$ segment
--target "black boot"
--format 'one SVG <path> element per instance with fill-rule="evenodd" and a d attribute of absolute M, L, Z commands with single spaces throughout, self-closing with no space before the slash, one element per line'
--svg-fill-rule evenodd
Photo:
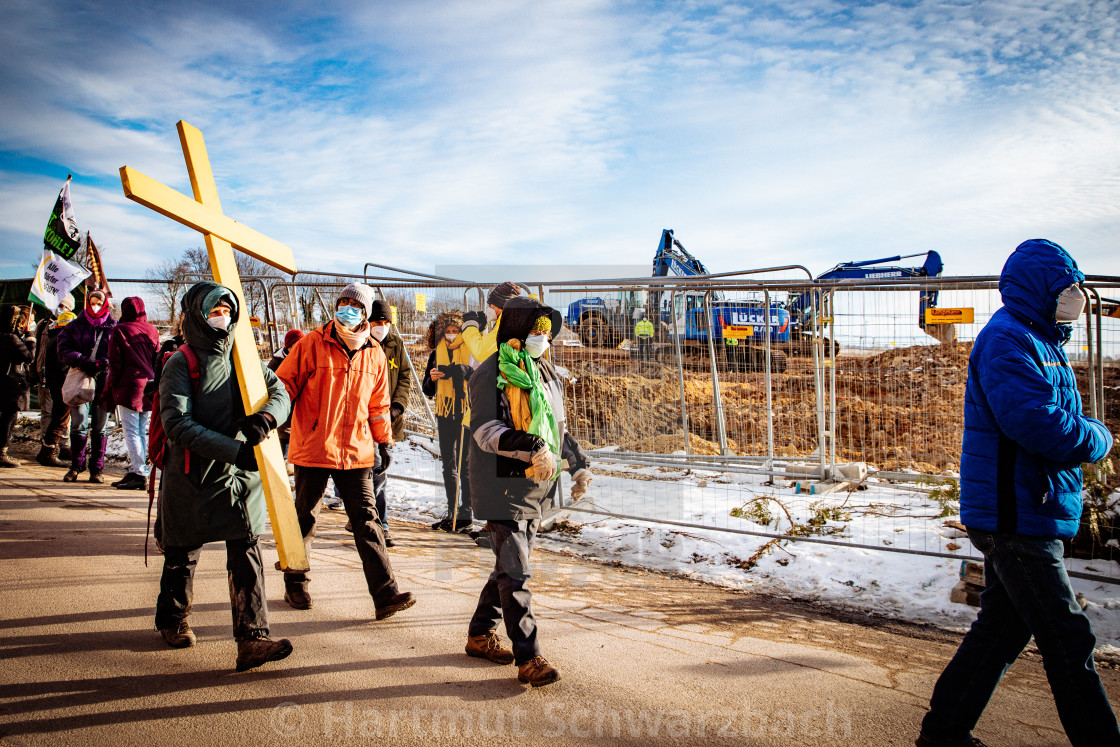
<path fill-rule="evenodd" d="M 259 635 L 254 637 L 238 641 L 238 654 L 236 664 L 236 671 L 242 672 L 259 666 L 270 661 L 277 661 L 285 658 L 292 653 L 293 648 L 289 640 L 283 639 L 276 641 L 271 640 L 267 635 Z"/>

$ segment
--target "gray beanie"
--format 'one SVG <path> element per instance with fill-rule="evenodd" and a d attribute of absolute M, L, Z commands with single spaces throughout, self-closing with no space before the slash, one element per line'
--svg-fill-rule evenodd
<path fill-rule="evenodd" d="M 339 295 L 338 299 L 352 299 L 361 303 L 365 312 L 365 319 L 368 320 L 371 315 L 371 308 L 375 294 L 373 288 L 367 285 L 361 283 L 355 282 L 343 288 Z"/>

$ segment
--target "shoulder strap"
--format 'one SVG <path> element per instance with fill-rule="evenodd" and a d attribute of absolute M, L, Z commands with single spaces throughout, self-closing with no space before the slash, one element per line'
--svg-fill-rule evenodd
<path fill-rule="evenodd" d="M 197 389 L 200 376 L 200 369 L 197 355 L 188 343 L 180 346 L 177 352 L 182 353 L 188 364 L 189 373 L 192 384 L 192 390 Z"/>

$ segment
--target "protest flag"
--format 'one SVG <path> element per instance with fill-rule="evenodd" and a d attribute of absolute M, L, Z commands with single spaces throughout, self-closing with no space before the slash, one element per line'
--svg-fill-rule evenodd
<path fill-rule="evenodd" d="M 71 259 L 80 246 L 80 232 L 77 226 L 70 198 L 70 186 L 71 176 L 68 175 L 54 206 L 44 237 L 44 251 L 29 293 L 29 300 L 47 308 L 52 314 L 56 311 L 61 300 L 91 273 Z"/>

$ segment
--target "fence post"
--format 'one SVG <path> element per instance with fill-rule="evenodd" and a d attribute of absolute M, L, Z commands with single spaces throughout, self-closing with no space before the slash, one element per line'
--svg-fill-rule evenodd
<path fill-rule="evenodd" d="M 771 313 L 769 289 L 764 289 L 763 293 L 764 299 L 765 339 L 764 343 L 765 351 L 766 410 L 767 414 L 767 457 L 766 468 L 772 471 L 774 456 L 774 423 L 773 400 L 773 385 L 771 351 Z"/>
<path fill-rule="evenodd" d="M 427 397 L 422 393 L 422 382 L 416 371 L 416 367 L 409 353 L 407 345 L 404 345 L 404 354 L 409 358 L 410 365 L 410 369 L 414 385 L 420 394 L 420 398 L 423 403 L 433 428 L 434 433 L 439 434 L 437 421 Z M 376 289 L 382 300 L 388 305 L 388 300 L 381 286 L 379 284 Z"/>
<path fill-rule="evenodd" d="M 831 343 L 827 352 L 827 358 L 829 362 L 830 396 L 830 412 L 829 427 L 827 435 L 829 440 L 829 462 L 826 475 L 821 476 L 827 479 L 832 479 L 836 465 L 836 371 L 835 348 Z M 826 307 L 828 312 L 827 321 L 829 341 L 834 340 L 836 336 L 835 323 L 835 290 L 828 290 Z"/>
<path fill-rule="evenodd" d="M 691 456 L 690 439 L 687 410 L 685 381 L 684 380 L 683 359 L 680 342 L 680 336 L 676 328 L 675 309 L 676 290 L 671 290 L 670 311 L 671 329 L 677 362 L 677 368 L 680 390 L 681 414 L 686 456 Z"/>
<path fill-rule="evenodd" d="M 714 337 L 710 314 L 709 298 L 712 291 L 708 289 L 703 296 L 703 310 L 704 314 L 703 323 L 705 328 L 709 351 L 713 389 L 713 405 L 715 409 L 715 423 L 720 453 L 725 457 L 728 453 L 726 431 L 717 367 L 717 361 L 714 344 Z M 687 327 L 687 310 L 685 310 L 685 323 Z"/>
<path fill-rule="evenodd" d="M 1082 292 L 1086 298 L 1088 312 L 1085 315 L 1086 349 L 1086 360 L 1089 379 L 1088 383 L 1090 392 L 1090 417 L 1100 419 L 1099 411 L 1104 408 L 1098 408 L 1095 364 L 1093 346 L 1093 300 L 1086 289 L 1082 288 Z M 1101 307 L 1097 305 L 1097 310 L 1098 315 Z"/>
<path fill-rule="evenodd" d="M 814 376 L 814 386 L 818 440 L 819 478 L 824 479 L 827 470 L 826 463 L 827 458 L 826 451 L 826 395 L 824 389 L 824 366 L 825 348 L 822 347 L 824 334 L 820 327 L 820 320 L 823 300 L 819 289 L 814 288 L 810 290 L 809 302 L 811 346 Z M 829 348 L 833 347 L 829 342 Z"/>

